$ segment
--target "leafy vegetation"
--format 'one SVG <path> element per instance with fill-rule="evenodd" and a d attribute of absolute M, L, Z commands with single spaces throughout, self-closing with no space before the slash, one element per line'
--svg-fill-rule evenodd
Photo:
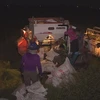
<path fill-rule="evenodd" d="M 19 76 L 21 76 L 19 71 L 16 69 L 10 69 L 10 65 L 11 66 L 9 61 L 0 61 L 0 89 L 4 89 L 17 87 L 22 81 L 21 82 L 21 77 Z"/>

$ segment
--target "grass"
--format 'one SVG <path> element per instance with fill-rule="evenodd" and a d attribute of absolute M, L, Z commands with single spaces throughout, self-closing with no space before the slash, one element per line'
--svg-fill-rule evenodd
<path fill-rule="evenodd" d="M 76 82 L 75 84 L 70 83 L 66 85 L 65 84 L 63 88 L 57 88 L 49 87 L 48 96 L 48 100 L 99 100 L 100 98 L 100 79 L 99 81 L 100 77 L 100 66 L 99 68 L 100 63 L 100 59 L 95 57 L 93 57 L 88 68 L 86 69 L 81 69 L 81 70 L 77 72 L 78 73 L 74 75 Z"/>

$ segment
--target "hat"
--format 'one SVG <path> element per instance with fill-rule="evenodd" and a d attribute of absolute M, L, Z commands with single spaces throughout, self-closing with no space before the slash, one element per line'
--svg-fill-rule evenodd
<path fill-rule="evenodd" d="M 32 42 L 32 44 L 31 42 L 28 48 L 28 49 L 33 50 L 38 50 L 39 48 L 39 46 L 35 43 L 37 42 Z"/>

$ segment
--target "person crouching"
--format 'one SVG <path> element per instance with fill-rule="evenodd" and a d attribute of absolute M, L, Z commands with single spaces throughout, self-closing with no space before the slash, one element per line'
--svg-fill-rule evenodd
<path fill-rule="evenodd" d="M 36 82 L 37 80 L 38 82 L 38 77 L 37 68 L 39 72 L 40 77 L 42 74 L 42 69 L 39 55 L 37 53 L 39 48 L 37 44 L 34 42 L 32 43 L 31 43 L 28 49 L 28 52 L 22 56 L 21 64 L 22 66 L 21 67 L 23 71 L 23 75 L 24 81 L 26 86 L 30 86 L 31 84 L 32 81 L 32 84 Z"/>

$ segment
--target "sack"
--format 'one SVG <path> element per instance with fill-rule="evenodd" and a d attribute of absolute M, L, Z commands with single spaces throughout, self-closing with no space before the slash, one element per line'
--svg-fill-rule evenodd
<path fill-rule="evenodd" d="M 36 82 L 30 86 L 25 87 L 26 90 L 24 92 L 24 85 L 22 85 L 16 89 L 16 92 L 15 90 L 13 94 L 17 97 L 17 100 L 47 100 L 45 97 L 46 94 L 47 96 L 47 89 L 44 88 L 42 84 L 38 81 Z M 27 89 L 28 92 L 27 93 L 25 92 Z M 22 92 L 24 93 L 21 93 L 21 91 L 22 89 L 23 91 Z"/>
<path fill-rule="evenodd" d="M 36 82 L 30 86 L 26 87 L 28 92 L 40 95 L 44 96 L 48 93 L 47 92 L 46 93 L 47 89 L 45 89 L 41 83 L 39 82 L 41 81 L 38 81 Z"/>
<path fill-rule="evenodd" d="M 45 60 L 43 60 L 42 62 L 41 60 L 42 69 L 43 73 L 44 71 L 48 72 L 51 72 L 55 70 L 56 68 L 53 62 Z"/>
<path fill-rule="evenodd" d="M 44 48 L 40 48 L 39 51 L 39 53 L 37 53 L 40 57 L 41 60 L 45 59 L 44 58 Z"/>
<path fill-rule="evenodd" d="M 25 84 L 22 84 L 13 92 L 13 95 L 15 95 L 16 96 L 16 93 L 18 94 L 18 93 L 22 95 L 24 95 L 26 93 L 26 87 L 25 87 Z M 19 92 L 17 93 L 17 92 Z"/>
<path fill-rule="evenodd" d="M 25 96 L 25 100 L 48 100 L 42 96 L 37 95 L 32 93 L 28 93 L 26 97 Z"/>
<path fill-rule="evenodd" d="M 46 58 L 48 60 L 53 61 L 54 57 L 60 55 L 58 53 L 54 52 L 53 48 L 48 52 L 45 54 L 47 55 Z"/>
<path fill-rule="evenodd" d="M 54 86 L 56 87 L 60 85 L 61 82 L 66 82 L 73 81 L 72 73 L 75 73 L 76 72 L 73 66 L 71 65 L 69 60 L 68 57 L 67 57 L 64 63 L 65 64 L 63 64 L 59 67 L 53 72 L 50 74 L 52 74 L 52 78 L 50 77 L 49 76 L 48 81 L 49 79 L 50 78 L 53 85 Z"/>
<path fill-rule="evenodd" d="M 52 77 L 53 77 L 51 73 L 49 76 L 48 74 L 48 78 L 45 82 L 45 84 L 52 84 Z"/>

